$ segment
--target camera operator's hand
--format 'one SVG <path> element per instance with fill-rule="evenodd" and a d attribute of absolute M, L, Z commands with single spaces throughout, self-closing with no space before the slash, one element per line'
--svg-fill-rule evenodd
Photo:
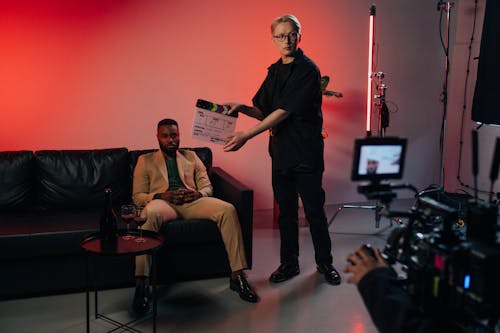
<path fill-rule="evenodd" d="M 388 265 L 382 257 L 379 249 L 374 249 L 375 259 L 361 247 L 359 247 L 352 253 L 347 256 L 348 265 L 345 266 L 343 270 L 346 273 L 353 273 L 347 280 L 348 283 L 352 283 L 357 285 L 359 282 L 367 273 L 376 268 L 384 267 L 388 267 Z"/>

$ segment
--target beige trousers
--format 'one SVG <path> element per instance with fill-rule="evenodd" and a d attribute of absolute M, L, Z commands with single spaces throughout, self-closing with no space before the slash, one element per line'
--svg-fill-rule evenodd
<path fill-rule="evenodd" d="M 163 200 L 153 200 L 148 203 L 145 208 L 143 214 L 146 214 L 147 219 L 143 227 L 146 230 L 158 232 L 163 223 L 167 222 L 176 218 L 189 219 L 209 219 L 215 222 L 221 233 L 232 272 L 248 268 L 246 260 L 240 226 L 236 210 L 233 205 L 224 201 L 211 197 L 203 197 L 192 202 L 181 205 L 170 204 Z M 151 255 L 141 255 L 136 257 L 136 263 L 135 276 L 149 276 L 151 263 Z"/>

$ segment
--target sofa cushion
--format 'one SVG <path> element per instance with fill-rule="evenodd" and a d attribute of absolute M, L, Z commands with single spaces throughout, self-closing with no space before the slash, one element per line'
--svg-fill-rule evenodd
<path fill-rule="evenodd" d="M 77 254 L 81 252 L 79 244 L 81 238 L 86 234 L 97 231 L 100 213 L 100 209 L 89 209 L 73 209 L 41 211 L 25 213 L 18 212 L 4 213 L 0 217 L 0 260 L 14 260 L 22 258 L 34 258 L 58 255 L 62 255 Z"/>
<path fill-rule="evenodd" d="M 130 195 L 131 180 L 129 167 L 130 162 L 127 148 L 114 148 L 112 149 L 80 150 L 52 150 L 36 151 L 35 158 L 38 172 L 39 194 L 41 208 L 68 208 L 99 207 L 104 204 L 104 189 L 110 186 L 113 192 L 113 203 L 127 202 Z"/>
<path fill-rule="evenodd" d="M 34 195 L 34 177 L 35 177 L 33 153 L 30 151 L 6 151 L 0 153 L 0 211 L 7 211 L 25 209 L 33 205 Z"/>

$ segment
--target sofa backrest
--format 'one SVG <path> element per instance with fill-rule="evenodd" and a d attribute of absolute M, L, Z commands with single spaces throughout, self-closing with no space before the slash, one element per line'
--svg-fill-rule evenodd
<path fill-rule="evenodd" d="M 5 151 L 0 153 L 0 211 L 21 210 L 30 207 L 34 204 L 35 194 L 35 173 L 34 154 L 30 151 Z"/>
<path fill-rule="evenodd" d="M 78 150 L 45 150 L 35 152 L 35 158 L 39 191 L 38 195 L 40 208 L 50 208 L 63 207 L 67 208 L 98 207 L 102 206 L 104 198 L 104 188 L 112 187 L 114 203 L 125 201 L 130 191 L 129 155 L 127 148 L 114 148 L 112 149 Z"/>
<path fill-rule="evenodd" d="M 184 149 L 188 149 L 196 152 L 196 153 L 200 159 L 204 164 L 207 170 L 207 172 L 210 176 L 211 173 L 213 158 L 212 152 L 210 148 L 206 147 L 198 147 L 194 148 L 182 148 Z"/>
<path fill-rule="evenodd" d="M 111 187 L 113 192 L 113 201 L 115 205 L 130 202 L 133 170 L 138 158 L 141 154 L 155 151 L 155 149 L 129 151 L 125 148 L 114 148 L 110 149 L 78 150 L 42 150 L 34 152 L 28 151 L 0 152 L 0 213 L 11 211 L 38 210 L 48 210 L 62 208 L 93 208 L 102 207 L 104 200 L 104 191 L 105 187 Z M 212 167 L 212 151 L 207 147 L 198 147 L 194 148 L 182 148 L 195 151 L 205 165 L 209 174 Z"/>
<path fill-rule="evenodd" d="M 198 156 L 205 166 L 209 175 L 211 171 L 213 158 L 212 152 L 210 148 L 206 147 L 202 147 L 188 148 L 185 147 L 180 149 L 195 151 Z M 131 161 L 131 169 L 132 173 L 135 166 L 137 162 L 137 160 L 140 155 L 156 151 L 158 149 L 149 149 L 145 150 L 134 150 L 130 151 Z"/>

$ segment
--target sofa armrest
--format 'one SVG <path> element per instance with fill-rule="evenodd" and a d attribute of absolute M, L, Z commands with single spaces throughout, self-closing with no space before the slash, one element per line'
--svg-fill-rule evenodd
<path fill-rule="evenodd" d="M 211 172 L 211 179 L 214 190 L 214 197 L 215 197 L 230 203 L 235 207 L 238 213 L 244 244 L 248 267 L 252 267 L 253 226 L 253 190 L 248 187 L 219 167 L 212 167 Z"/>

